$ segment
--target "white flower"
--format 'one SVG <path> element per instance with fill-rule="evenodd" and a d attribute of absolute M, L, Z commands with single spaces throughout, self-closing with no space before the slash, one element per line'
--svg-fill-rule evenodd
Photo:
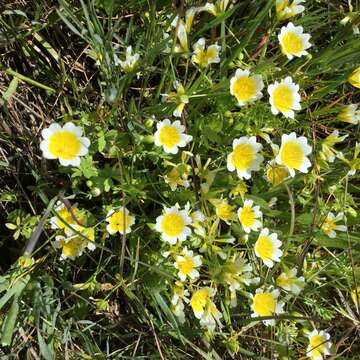
<path fill-rule="evenodd" d="M 72 216 L 72 215 L 65 205 L 60 201 L 59 200 L 56 204 L 55 210 L 58 215 L 59 216 L 55 216 L 51 217 L 50 222 L 52 230 L 53 229 L 64 229 L 69 225 L 71 225 L 75 223 L 75 221 Z M 79 210 L 76 207 L 72 207 L 71 210 L 73 214 L 80 223 L 84 220 L 83 216 Z"/>
<path fill-rule="evenodd" d="M 86 242 L 85 242 L 79 237 L 65 237 L 60 235 L 55 237 L 55 241 L 53 241 L 53 245 L 57 248 L 62 249 L 62 253 L 60 258 L 61 260 L 68 259 L 74 260 L 77 257 L 81 256 L 86 246 Z"/>
<path fill-rule="evenodd" d="M 309 34 L 303 33 L 303 26 L 295 26 L 291 22 L 286 25 L 288 26 L 283 26 L 278 37 L 283 54 L 285 54 L 290 61 L 294 56 L 297 57 L 305 56 L 309 53 L 306 50 L 312 46 L 309 41 L 311 36 Z"/>
<path fill-rule="evenodd" d="M 257 220 L 262 217 L 262 213 L 259 206 L 254 206 L 253 208 L 253 201 L 251 200 L 245 200 L 243 208 L 239 208 L 237 214 L 240 222 L 243 228 L 246 233 L 250 233 L 251 230 L 256 231 L 260 228 L 262 224 L 260 220 Z"/>
<path fill-rule="evenodd" d="M 111 210 L 107 213 L 106 220 L 108 223 L 106 227 L 107 231 L 112 235 L 119 231 L 120 234 L 124 234 L 124 232 L 127 234 L 131 232 L 131 226 L 134 225 L 135 221 L 135 217 L 131 216 L 127 208 L 120 207 L 120 208 L 115 211 L 116 210 Z"/>
<path fill-rule="evenodd" d="M 359 123 L 360 119 L 360 112 L 358 109 L 358 104 L 350 104 L 343 107 L 338 116 L 341 121 L 349 123 L 356 125 Z"/>
<path fill-rule="evenodd" d="M 276 285 L 287 291 L 291 292 L 296 295 L 300 295 L 299 294 L 304 287 L 305 285 L 305 281 L 303 276 L 299 277 L 296 277 L 297 273 L 297 268 L 292 268 L 294 269 L 288 270 L 280 274 L 276 280 Z"/>
<path fill-rule="evenodd" d="M 191 225 L 192 221 L 185 210 L 180 210 L 175 206 L 168 208 L 164 207 L 164 214 L 157 217 L 155 229 L 161 233 L 163 241 L 170 243 L 171 245 L 175 245 L 179 241 L 184 241 L 191 233 L 191 229 L 186 225 Z"/>
<path fill-rule="evenodd" d="M 205 328 L 209 331 L 214 331 L 216 327 L 217 323 L 221 329 L 222 325 L 220 321 L 222 317 L 222 316 L 221 312 L 217 309 L 216 305 L 211 301 L 210 300 L 208 304 L 205 308 L 204 313 L 200 320 L 200 325 Z"/>
<path fill-rule="evenodd" d="M 188 290 L 183 287 L 185 286 L 181 283 L 182 282 L 176 281 L 174 286 L 173 289 L 173 295 L 171 301 L 172 307 L 172 311 L 178 318 L 181 324 L 185 322 L 184 303 L 189 303 L 189 299 L 188 298 L 189 294 Z"/>
<path fill-rule="evenodd" d="M 157 130 L 154 135 L 155 141 L 155 145 L 162 146 L 166 153 L 177 154 L 179 147 L 185 147 L 192 139 L 191 135 L 184 134 L 185 128 L 178 120 L 172 123 L 167 119 L 157 123 Z"/>
<path fill-rule="evenodd" d="M 298 5 L 305 2 L 305 0 L 293 0 L 291 4 L 290 5 L 290 0 L 276 0 L 276 8 L 277 16 L 280 20 L 284 20 L 292 17 L 303 12 L 305 9 L 305 7 L 301 5 Z"/>
<path fill-rule="evenodd" d="M 193 251 L 189 250 L 185 247 L 182 252 L 182 255 L 177 256 L 174 265 L 177 270 L 178 268 L 178 275 L 181 281 L 185 281 L 188 276 L 192 281 L 199 277 L 199 271 L 196 269 L 201 266 L 202 262 L 201 261 L 201 257 L 198 255 L 194 256 Z"/>
<path fill-rule="evenodd" d="M 268 90 L 270 97 L 271 110 L 274 115 L 281 113 L 288 118 L 294 118 L 295 114 L 293 110 L 300 110 L 301 108 L 300 102 L 301 98 L 299 92 L 299 86 L 293 82 L 292 77 L 287 77 L 279 82 L 276 80 L 274 84 L 269 85 Z"/>
<path fill-rule="evenodd" d="M 270 268 L 274 265 L 274 262 L 280 262 L 280 257 L 284 254 L 280 249 L 282 242 L 277 238 L 277 234 L 273 233 L 269 234 L 269 229 L 263 228 L 254 246 L 255 254 L 257 257 L 261 258 L 265 265 Z"/>
<path fill-rule="evenodd" d="M 260 165 L 263 160 L 263 156 L 258 153 L 262 148 L 261 144 L 256 142 L 256 136 L 248 137 L 245 136 L 238 139 L 233 139 L 233 152 L 230 153 L 227 158 L 227 166 L 228 170 L 232 172 L 236 170 L 238 175 L 240 179 L 250 179 L 251 175 L 251 171 L 257 171 L 260 169 Z"/>
<path fill-rule="evenodd" d="M 95 231 L 93 227 L 87 227 L 80 225 L 76 223 L 77 224 L 71 224 L 71 228 L 66 226 L 65 231 L 66 236 L 67 234 L 67 240 L 70 241 L 71 239 L 78 238 L 83 243 L 82 245 L 83 249 L 88 248 L 88 250 L 93 251 L 96 249 L 95 238 Z"/>
<path fill-rule="evenodd" d="M 215 16 L 217 16 L 225 12 L 230 3 L 230 0 L 217 0 L 216 2 L 212 3 L 207 2 L 204 6 L 199 8 L 199 11 L 205 11 Z"/>
<path fill-rule="evenodd" d="M 278 299 L 280 293 L 278 289 L 274 289 L 271 287 L 265 291 L 259 287 L 256 291 L 255 294 L 251 296 L 252 300 L 252 304 L 251 307 L 253 312 L 250 317 L 268 317 L 275 316 L 284 312 L 283 310 L 284 304 L 283 302 L 279 302 Z M 266 326 L 271 325 L 275 325 L 275 319 L 266 319 L 262 321 Z"/>
<path fill-rule="evenodd" d="M 227 260 L 222 266 L 222 276 L 224 280 L 229 286 L 232 307 L 236 306 L 237 301 L 236 296 L 236 291 L 252 284 L 257 284 L 261 280 L 257 277 L 253 277 L 252 272 L 252 267 L 245 259 L 238 255 L 234 255 L 232 258 Z"/>
<path fill-rule="evenodd" d="M 83 132 L 81 128 L 76 126 L 71 122 L 67 122 L 63 127 L 56 123 L 51 124 L 48 128 L 42 130 L 41 134 L 44 140 L 41 141 L 40 146 L 44 158 L 49 159 L 59 159 L 60 164 L 64 166 L 80 166 L 80 157 L 86 155 L 88 152 L 88 148 L 90 145 L 90 140 L 86 137 L 82 137 Z"/>
<path fill-rule="evenodd" d="M 307 357 L 308 357 L 313 360 L 322 360 L 328 355 L 330 355 L 331 342 L 329 341 L 330 337 L 330 336 L 327 332 L 323 331 L 317 331 L 316 329 L 311 332 L 308 335 L 309 340 L 309 344 L 307 348 L 307 354 L 306 352 Z"/>
<path fill-rule="evenodd" d="M 190 300 L 190 305 L 193 310 L 194 314 L 197 319 L 201 319 L 204 314 L 205 310 L 206 307 L 212 302 L 211 298 L 215 295 L 215 290 L 211 288 L 207 287 L 203 287 L 193 293 Z"/>
<path fill-rule="evenodd" d="M 138 53 L 132 54 L 132 46 L 128 46 L 126 49 L 126 56 L 125 61 L 123 61 L 119 60 L 119 63 L 124 72 L 130 72 L 134 70 L 138 63 L 140 55 Z"/>
<path fill-rule="evenodd" d="M 344 213 L 342 212 L 338 213 L 336 216 L 331 212 L 329 212 L 326 217 L 321 226 L 321 228 L 325 234 L 329 236 L 331 238 L 335 238 L 336 236 L 336 229 L 337 231 L 346 232 L 347 230 L 347 226 L 343 225 L 338 225 L 335 223 L 344 219 Z"/>
<path fill-rule="evenodd" d="M 264 84 L 260 75 L 250 75 L 250 71 L 246 70 L 237 69 L 234 76 L 230 79 L 230 94 L 236 97 L 239 106 L 243 106 L 256 100 L 262 98 L 262 91 L 264 87 Z"/>
<path fill-rule="evenodd" d="M 293 178 L 295 175 L 295 169 L 300 171 L 304 173 L 307 173 L 311 163 L 307 156 L 311 154 L 312 148 L 307 143 L 307 139 L 302 136 L 298 138 L 294 132 L 289 134 L 283 134 L 281 140 L 281 146 L 278 154 L 275 160 L 277 164 L 285 166 Z"/>
<path fill-rule="evenodd" d="M 187 29 L 186 25 L 183 20 L 178 18 L 176 16 L 171 25 L 176 28 L 175 29 L 176 33 L 176 37 L 178 38 L 180 45 L 176 45 L 174 50 L 178 53 L 182 53 L 182 52 L 186 53 L 190 50 L 189 49 L 187 34 Z"/>
<path fill-rule="evenodd" d="M 201 67 L 205 67 L 213 63 L 219 63 L 220 59 L 219 55 L 221 48 L 222 47 L 216 44 L 218 43 L 208 46 L 208 47 L 205 51 L 205 38 L 200 38 L 193 46 L 194 52 L 192 57 L 192 61 L 197 64 Z"/>

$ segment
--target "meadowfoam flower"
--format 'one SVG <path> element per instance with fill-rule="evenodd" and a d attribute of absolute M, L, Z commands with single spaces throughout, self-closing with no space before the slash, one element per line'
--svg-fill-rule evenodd
<path fill-rule="evenodd" d="M 168 208 L 164 207 L 164 214 L 157 217 L 156 220 L 156 225 L 155 227 L 156 231 L 160 232 L 162 236 L 162 240 L 174 245 L 179 241 L 185 241 L 188 236 L 191 235 L 191 229 L 186 225 L 191 225 L 192 221 L 188 214 L 186 210 L 179 210 L 177 206 L 175 206 Z"/>
<path fill-rule="evenodd" d="M 178 186 L 182 186 L 186 188 L 190 187 L 189 182 L 187 179 L 187 175 L 186 171 L 181 174 L 180 169 L 179 171 L 179 166 L 174 166 L 171 171 L 166 174 L 164 178 L 165 178 L 165 182 L 169 185 L 172 191 L 176 190 Z"/>
<path fill-rule="evenodd" d="M 297 275 L 297 270 L 298 269 L 294 268 L 290 270 L 287 270 L 279 275 L 276 280 L 276 285 L 287 291 L 292 293 L 296 295 L 299 295 L 301 291 L 304 287 L 305 285 L 305 281 L 303 276 L 299 277 L 295 276 Z"/>
<path fill-rule="evenodd" d="M 188 53 L 189 51 L 189 47 L 187 33 L 187 28 L 185 22 L 177 17 L 176 17 L 172 23 L 172 25 L 175 29 L 176 33 L 176 37 L 178 38 L 180 44 L 175 46 L 174 51 L 178 53 Z"/>
<path fill-rule="evenodd" d="M 330 336 L 327 332 L 323 331 L 319 331 L 315 329 L 316 330 L 314 330 L 308 334 L 309 343 L 306 354 L 310 359 L 315 360 L 322 360 L 328 355 L 330 355 L 331 342 L 329 341 L 330 337 Z"/>
<path fill-rule="evenodd" d="M 360 66 L 353 71 L 348 80 L 350 83 L 352 85 L 357 88 L 360 88 Z"/>
<path fill-rule="evenodd" d="M 55 241 L 53 241 L 53 245 L 57 248 L 62 250 L 62 253 L 60 259 L 62 260 L 69 259 L 73 260 L 77 257 L 81 256 L 84 250 L 84 241 L 79 237 L 74 237 L 68 238 L 60 235 L 55 237 Z"/>
<path fill-rule="evenodd" d="M 331 212 L 329 212 L 326 217 L 321 226 L 321 228 L 325 234 L 331 238 L 335 238 L 336 236 L 336 231 L 346 232 L 347 230 L 347 226 L 343 225 L 339 225 L 335 224 L 339 221 L 342 221 L 344 218 L 344 213 L 342 212 L 338 213 L 336 216 Z"/>
<path fill-rule="evenodd" d="M 286 117 L 293 119 L 295 115 L 294 110 L 300 110 L 301 108 L 300 102 L 299 85 L 294 83 L 291 77 L 287 77 L 279 82 L 277 81 L 273 84 L 269 85 L 268 90 L 270 97 L 271 110 L 274 115 L 281 113 Z"/>
<path fill-rule="evenodd" d="M 228 170 L 232 172 L 236 170 L 238 175 L 240 179 L 250 179 L 252 171 L 257 171 L 260 169 L 260 165 L 263 160 L 263 156 L 258 153 L 262 148 L 261 144 L 256 142 L 256 136 L 248 137 L 245 136 L 238 139 L 233 139 L 233 151 L 227 157 L 227 166 Z"/>
<path fill-rule="evenodd" d="M 239 255 L 234 255 L 233 257 L 227 260 L 225 264 L 222 265 L 222 278 L 229 286 L 231 302 L 231 306 L 234 307 L 237 305 L 236 291 L 252 284 L 257 284 L 261 280 L 257 277 L 253 277 L 252 272 L 253 271 L 252 267 L 244 258 Z"/>
<path fill-rule="evenodd" d="M 211 298 L 214 294 L 214 289 L 208 287 L 204 287 L 194 292 L 191 298 L 190 303 L 191 306 L 193 311 L 196 318 L 201 319 L 204 313 L 205 309 L 206 306 L 211 302 Z"/>
<path fill-rule="evenodd" d="M 274 262 L 279 262 L 281 257 L 284 253 L 279 249 L 282 243 L 277 237 L 279 236 L 275 233 L 269 233 L 269 229 L 263 228 L 254 246 L 255 254 L 257 257 L 261 258 L 265 265 L 270 268 L 274 266 Z"/>
<path fill-rule="evenodd" d="M 184 87 L 179 81 L 175 81 L 174 86 L 176 93 L 172 92 L 168 94 L 162 94 L 162 100 L 167 102 L 171 102 L 176 104 L 176 108 L 173 112 L 173 116 L 177 117 L 181 117 L 183 111 L 185 107 L 189 102 L 189 98 L 186 92 Z"/>
<path fill-rule="evenodd" d="M 77 238 L 82 242 L 82 246 L 84 250 L 86 247 L 89 251 L 94 251 L 96 247 L 95 242 L 95 231 L 93 227 L 87 227 L 77 224 L 72 224 L 70 229 L 68 226 L 65 230 L 65 232 L 68 241 L 73 240 Z"/>
<path fill-rule="evenodd" d="M 302 13 L 305 9 L 305 7 L 301 5 L 298 5 L 305 2 L 305 0 L 292 0 L 294 1 L 286 0 L 276 0 L 276 10 L 277 16 L 279 20 L 284 20 L 293 17 L 298 14 Z"/>
<path fill-rule="evenodd" d="M 118 232 L 121 234 L 125 234 L 123 233 L 129 234 L 131 231 L 131 226 L 134 225 L 135 221 L 135 217 L 131 216 L 128 210 L 129 209 L 123 208 L 125 207 L 121 207 L 117 210 L 111 210 L 107 213 L 106 220 L 108 223 L 106 227 L 107 231 L 112 235 Z"/>
<path fill-rule="evenodd" d="M 162 146 L 166 153 L 177 154 L 179 147 L 185 147 L 192 139 L 191 135 L 184 134 L 185 128 L 178 120 L 172 123 L 171 123 L 169 119 L 165 119 L 157 124 L 157 130 L 154 135 L 155 139 L 155 145 Z"/>
<path fill-rule="evenodd" d="M 295 170 L 298 170 L 304 173 L 307 173 L 311 163 L 307 156 L 311 154 L 312 148 L 307 143 L 307 139 L 302 136 L 297 138 L 296 134 L 294 132 L 289 134 L 283 134 L 281 140 L 281 146 L 278 154 L 275 160 L 277 164 L 285 166 L 293 178 L 295 175 Z"/>
<path fill-rule="evenodd" d="M 356 104 L 350 104 L 343 107 L 338 116 L 341 121 L 356 125 L 359 124 L 360 120 L 360 110 L 358 110 L 358 105 Z"/>
<path fill-rule="evenodd" d="M 173 289 L 173 294 L 171 300 L 172 308 L 171 306 L 172 311 L 178 318 L 181 324 L 185 322 L 184 303 L 189 303 L 189 292 L 186 288 L 185 290 L 184 284 L 178 281 L 176 281 L 174 286 Z"/>
<path fill-rule="evenodd" d="M 258 231 L 262 224 L 260 220 L 262 216 L 262 213 L 259 206 L 253 206 L 253 201 L 251 200 L 245 200 L 244 205 L 243 207 L 238 209 L 237 213 L 238 217 L 243 229 L 246 233 L 250 233 L 252 231 Z"/>
<path fill-rule="evenodd" d="M 220 59 L 219 55 L 221 48 L 221 46 L 217 45 L 217 43 L 214 44 L 209 46 L 206 50 L 205 47 L 205 38 L 200 38 L 193 46 L 194 52 L 192 57 L 192 61 L 196 64 L 203 68 L 213 63 L 219 63 Z"/>
<path fill-rule="evenodd" d="M 217 217 L 222 220 L 226 222 L 228 224 L 236 218 L 233 206 L 229 204 L 227 200 L 222 199 L 220 200 L 215 200 L 211 201 L 215 207 Z"/>
<path fill-rule="evenodd" d="M 272 161 L 268 162 L 265 172 L 265 176 L 267 181 L 271 183 L 274 187 L 280 184 L 285 181 L 289 174 L 286 168 L 287 167 L 285 167 L 281 165 L 277 165 L 273 159 Z"/>
<path fill-rule="evenodd" d="M 234 76 L 230 79 L 230 94 L 236 97 L 239 106 L 243 106 L 256 100 L 260 99 L 262 96 L 262 91 L 264 87 L 264 84 L 260 75 L 250 75 L 250 71 L 246 70 L 237 69 Z"/>
<path fill-rule="evenodd" d="M 63 127 L 56 123 L 51 124 L 48 128 L 42 130 L 41 134 L 44 140 L 41 141 L 40 146 L 44 158 L 49 159 L 58 159 L 61 165 L 66 166 L 80 166 L 80 157 L 86 155 L 88 152 L 88 148 L 90 145 L 90 140 L 86 137 L 81 136 L 83 132 L 81 128 L 76 126 L 71 122 L 67 122 Z"/>
<path fill-rule="evenodd" d="M 294 26 L 294 24 L 290 22 L 285 26 L 282 27 L 278 36 L 281 48 L 282 53 L 290 60 L 296 57 L 306 56 L 308 53 L 306 50 L 312 46 L 309 41 L 311 36 L 309 34 L 303 33 L 303 26 Z"/>
<path fill-rule="evenodd" d="M 135 53 L 133 54 L 132 46 L 129 46 L 126 48 L 125 59 L 124 61 L 119 60 L 120 67 L 121 67 L 123 71 L 127 73 L 131 72 L 137 67 L 139 60 L 140 55 L 137 53 Z"/>
<path fill-rule="evenodd" d="M 320 159 L 331 163 L 334 162 L 336 155 L 337 157 L 339 152 L 334 148 L 335 144 L 342 142 L 348 135 L 341 136 L 340 138 L 338 130 L 335 130 L 321 142 L 321 150 L 319 154 Z"/>
<path fill-rule="evenodd" d="M 214 331 L 216 327 L 217 323 L 220 328 L 222 327 L 220 320 L 222 316 L 221 312 L 217 309 L 216 305 L 211 301 L 210 300 L 208 304 L 205 308 L 204 313 L 200 320 L 200 325 L 204 328 L 205 328 L 209 331 Z"/>
<path fill-rule="evenodd" d="M 61 202 L 59 201 L 56 205 L 55 210 L 59 216 L 53 216 L 50 220 L 51 228 L 54 229 L 64 229 L 68 226 L 67 224 L 71 225 L 75 223 L 75 221 L 72 216 L 72 215 L 65 205 Z M 71 210 L 74 215 L 79 222 L 81 223 L 84 221 L 84 217 L 80 210 L 75 207 L 72 207 Z"/>
<path fill-rule="evenodd" d="M 271 288 L 264 290 L 260 288 L 256 289 L 255 295 L 252 295 L 252 303 L 251 307 L 253 312 L 250 317 L 264 317 L 275 316 L 284 312 L 283 310 L 284 304 L 283 302 L 279 302 L 278 298 L 280 294 L 279 290 Z M 266 326 L 275 325 L 275 319 L 267 319 L 262 321 Z"/>
<path fill-rule="evenodd" d="M 201 266 L 202 262 L 201 261 L 201 256 L 198 255 L 194 256 L 193 251 L 189 250 L 185 247 L 182 252 L 182 255 L 177 256 L 174 265 L 177 270 L 178 268 L 178 275 L 181 281 L 185 281 L 188 276 L 192 281 L 198 278 L 200 274 L 197 268 Z"/>
<path fill-rule="evenodd" d="M 217 0 L 216 2 L 212 3 L 207 2 L 204 6 L 199 8 L 199 11 L 205 11 L 215 16 L 218 16 L 225 12 L 230 3 L 230 0 Z"/>

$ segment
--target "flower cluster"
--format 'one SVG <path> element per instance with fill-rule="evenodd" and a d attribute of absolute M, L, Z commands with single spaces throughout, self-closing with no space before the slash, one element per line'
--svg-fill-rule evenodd
<path fill-rule="evenodd" d="M 153 202 L 155 215 L 150 213 L 146 222 L 149 239 L 156 241 L 162 255 L 161 263 L 175 279 L 167 282 L 166 294 L 173 313 L 182 325 L 192 318 L 211 336 L 216 329 L 220 331 L 229 321 L 230 316 L 224 309 L 240 307 L 247 309 L 250 320 L 266 326 L 273 326 L 290 311 L 290 302 L 298 300 L 310 277 L 301 267 L 292 265 L 294 253 L 290 245 L 301 231 L 296 228 L 298 206 L 290 189 L 291 185 L 304 180 L 304 192 L 296 195 L 301 205 L 309 203 L 308 190 L 322 180 L 318 170 L 339 159 L 350 167 L 345 177 L 354 175 L 360 168 L 359 161 L 360 145 L 356 145 L 353 159 L 347 160 L 341 150 L 341 145 L 347 137 L 336 130 L 320 127 L 310 131 L 302 131 L 300 126 L 294 131 L 294 125 L 303 122 L 301 110 L 308 107 L 307 87 L 298 74 L 265 70 L 251 62 L 235 61 L 231 63 L 232 75 L 223 71 L 224 57 L 228 48 L 214 37 L 208 38 L 191 36 L 191 30 L 196 15 L 206 12 L 205 16 L 223 16 L 232 6 L 231 2 L 221 0 L 187 10 L 185 17 L 169 18 L 165 38 L 174 41 L 173 46 L 162 51 L 186 64 L 184 80 L 179 81 L 182 71 L 177 72 L 164 93 L 159 107 L 164 112 L 147 127 L 149 142 L 142 149 L 167 170 L 157 175 L 163 191 L 160 204 Z M 197 134 L 204 128 L 193 125 L 198 119 L 187 119 L 202 95 L 202 85 L 194 90 L 196 76 L 213 86 L 212 71 L 220 67 L 221 71 L 222 90 L 239 119 L 246 117 L 257 104 L 261 104 L 260 126 L 256 128 L 241 122 L 214 153 L 220 155 L 215 159 L 207 159 L 204 166 L 200 154 L 204 139 Z M 62 250 L 61 259 L 74 259 L 86 251 L 95 250 L 95 229 L 87 224 L 87 215 L 75 207 L 70 209 L 60 202 L 55 209 L 56 215 L 50 221 L 52 229 L 62 233 L 55 236 L 54 246 Z M 95 154 L 89 139 L 83 135 L 83 129 L 69 121 L 64 126 L 54 123 L 42 131 L 41 150 L 45 159 L 58 159 L 61 165 L 79 167 L 83 156 Z M 276 44 L 272 51 L 285 62 L 294 64 L 311 61 L 311 37 L 302 27 L 289 22 L 273 34 Z M 111 205 L 105 208 L 106 216 L 97 224 L 111 236 L 131 237 L 143 226 L 124 205 L 120 206 Z M 322 208 L 312 225 L 316 236 L 335 238 L 338 232 L 348 232 L 346 215 L 339 207 L 321 203 Z M 308 332 L 308 346 L 302 351 L 309 359 L 322 360 L 331 352 L 330 334 L 314 329 Z M 276 25 L 304 11 L 304 0 L 276 0 Z M 346 127 L 359 124 L 360 114 L 357 104 L 346 104 L 335 110 L 334 121 L 340 121 Z M 140 58 L 128 46 L 124 60 L 118 62 L 124 73 L 130 73 L 139 66 Z M 282 191 L 290 204 L 289 217 L 277 217 L 277 203 L 285 200 Z M 281 129 L 268 128 L 265 117 L 290 126 L 291 130 L 281 133 Z M 360 88 L 360 67 L 351 73 L 347 80 L 353 87 Z M 315 131 L 323 131 L 319 142 L 314 141 Z M 128 184 L 122 184 L 116 190 L 126 193 Z M 229 111 L 217 114 L 220 118 L 234 115 Z M 188 75 L 188 68 L 194 71 L 190 82 Z M 263 199 L 256 196 L 270 189 Z M 357 295 L 352 295 L 354 302 L 358 303 Z M 212 186 L 218 178 L 220 186 Z M 148 200 L 144 194 L 140 202 Z"/>

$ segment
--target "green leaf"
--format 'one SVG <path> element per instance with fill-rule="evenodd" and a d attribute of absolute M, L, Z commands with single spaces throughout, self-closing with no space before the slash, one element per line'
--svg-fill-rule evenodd
<path fill-rule="evenodd" d="M 38 339 L 40 352 L 42 356 L 43 356 L 45 360 L 54 360 L 55 358 L 55 356 L 52 347 L 46 343 L 44 339 L 40 333 L 40 331 L 38 331 Z"/>
<path fill-rule="evenodd" d="M 12 341 L 12 338 L 16 322 L 17 317 L 19 310 L 18 296 L 15 296 L 15 297 L 8 313 L 3 324 L 3 326 L 1 332 L 1 342 L 2 346 L 10 346 Z"/>
<path fill-rule="evenodd" d="M 5 225 L 8 229 L 13 230 L 14 230 L 18 227 L 14 224 L 10 223 L 6 223 Z"/>
<path fill-rule="evenodd" d="M 13 96 L 17 89 L 18 83 L 18 78 L 14 77 L 11 81 L 8 88 L 4 93 L 3 91 L 3 98 L 5 101 L 9 101 L 9 99 Z"/>

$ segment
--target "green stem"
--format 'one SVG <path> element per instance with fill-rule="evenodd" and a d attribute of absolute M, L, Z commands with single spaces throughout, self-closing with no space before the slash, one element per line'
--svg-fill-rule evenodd
<path fill-rule="evenodd" d="M 289 231 L 289 236 L 292 236 L 294 231 L 295 223 L 295 204 L 292 192 L 291 191 L 287 184 L 285 182 L 285 187 L 288 193 L 290 206 L 291 210 L 291 221 Z"/>
<path fill-rule="evenodd" d="M 10 68 L 5 70 L 3 70 L 1 64 L 0 65 L 0 70 L 2 70 L 7 74 L 11 76 L 13 76 L 27 83 L 43 89 L 49 92 L 56 92 L 56 90 L 52 88 L 38 82 L 15 71 Z"/>

